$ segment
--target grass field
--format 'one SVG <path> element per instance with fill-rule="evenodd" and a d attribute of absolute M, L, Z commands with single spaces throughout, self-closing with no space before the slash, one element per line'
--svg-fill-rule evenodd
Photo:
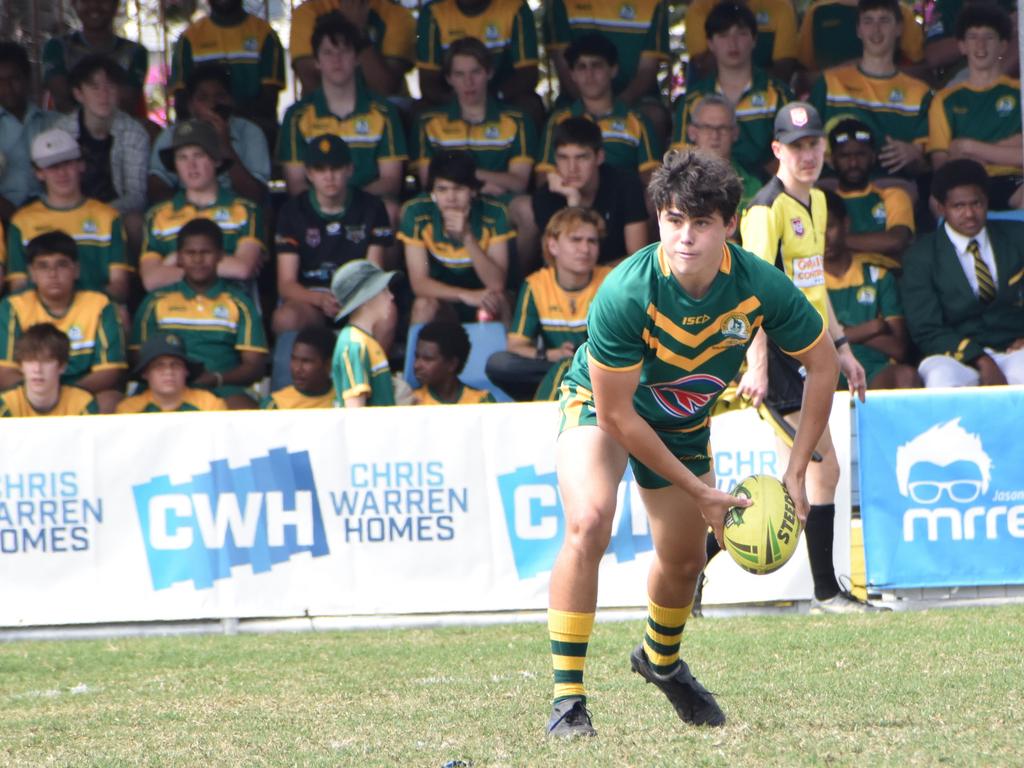
<path fill-rule="evenodd" d="M 538 624 L 466 628 L 8 643 L 0 646 L 0 765 L 176 766 L 433 766 L 458 758 L 475 766 L 867 766 L 1018 766 L 1024 764 L 1024 606 L 847 617 L 784 616 L 694 620 L 688 626 L 683 648 L 699 678 L 717 693 L 730 721 L 724 729 L 697 729 L 681 724 L 659 692 L 629 672 L 628 653 L 639 636 L 638 622 L 598 624 L 587 672 L 598 739 L 550 743 L 541 736 L 549 708 L 550 678 L 545 628 Z"/>

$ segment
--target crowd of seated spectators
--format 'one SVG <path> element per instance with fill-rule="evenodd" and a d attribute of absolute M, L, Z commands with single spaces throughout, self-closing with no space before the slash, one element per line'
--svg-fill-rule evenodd
<path fill-rule="evenodd" d="M 0 416 L 492 402 L 492 394 L 459 380 L 471 350 L 464 323 L 503 323 L 508 343 L 486 365 L 493 387 L 516 400 L 555 399 L 567 363 L 585 338 L 588 305 L 610 268 L 657 237 L 657 220 L 644 185 L 667 147 L 714 153 L 729 161 L 744 185 L 741 211 L 776 174 L 772 127 L 780 108 L 799 98 L 817 109 L 827 133 L 825 275 L 833 307 L 873 388 L 1024 383 L 1024 222 L 988 220 L 988 212 L 1024 209 L 1024 170 L 1015 4 L 1006 0 L 931 0 L 916 9 L 897 0 L 813 0 L 799 17 L 791 0 L 692 0 L 686 10 L 685 51 L 672 48 L 667 0 L 635 0 L 620 4 L 547 0 L 537 18 L 525 0 L 430 0 L 415 15 L 394 0 L 308 0 L 294 9 L 287 51 L 269 23 L 245 11 L 242 0 L 209 0 L 210 13 L 191 23 L 175 43 L 168 89 L 176 120 L 162 128 L 147 118 L 144 96 L 148 53 L 114 31 L 120 0 L 72 0 L 80 27 L 45 42 L 37 69 L 18 42 L 0 43 Z M 301 94 L 278 120 L 289 65 Z M 685 88 L 671 100 L 673 65 L 685 60 Z M 420 385 L 413 391 L 400 376 L 404 358 Z M 546 60 L 550 93 L 538 81 Z"/>

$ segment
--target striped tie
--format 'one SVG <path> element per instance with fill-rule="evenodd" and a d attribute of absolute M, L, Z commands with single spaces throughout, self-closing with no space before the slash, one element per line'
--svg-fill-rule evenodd
<path fill-rule="evenodd" d="M 978 292 L 979 298 L 982 303 L 988 304 L 995 298 L 996 290 L 992 275 L 984 260 L 982 259 L 979 246 L 977 240 L 971 240 L 967 247 L 967 251 L 973 256 L 975 273 L 978 285 Z"/>

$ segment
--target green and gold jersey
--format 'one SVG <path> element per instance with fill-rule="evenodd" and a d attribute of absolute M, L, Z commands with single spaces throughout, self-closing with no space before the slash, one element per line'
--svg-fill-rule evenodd
<path fill-rule="evenodd" d="M 514 163 L 533 167 L 536 141 L 534 123 L 519 111 L 506 106 L 493 99 L 488 99 L 485 116 L 481 122 L 475 123 L 463 119 L 458 102 L 453 100 L 446 108 L 427 112 L 420 116 L 413 138 L 411 150 L 415 168 L 424 167 L 441 150 L 460 150 L 472 154 L 479 169 L 487 171 L 508 172 Z"/>
<path fill-rule="evenodd" d="M 1003 75 L 991 87 L 978 91 L 965 82 L 945 88 L 938 92 L 931 104 L 928 114 L 928 152 L 947 151 L 953 139 L 968 138 L 991 143 L 995 143 L 1012 136 L 1021 134 L 1022 128 L 1020 105 L 1020 81 Z M 1021 173 L 1021 166 L 985 164 L 989 176 L 1017 175 Z"/>
<path fill-rule="evenodd" d="M 827 301 L 823 260 L 827 211 L 824 193 L 817 189 L 811 189 L 811 204 L 810 209 L 786 192 L 781 180 L 776 176 L 756 195 L 743 215 L 740 228 L 743 247 L 779 269 L 803 292 L 827 324 L 828 320 Z"/>
<path fill-rule="evenodd" d="M 846 273 L 838 278 L 826 272 L 826 285 L 833 308 L 839 323 L 844 326 L 854 326 L 880 317 L 886 320 L 905 316 L 894 276 L 883 267 L 872 264 L 862 256 L 856 255 Z M 878 350 L 863 344 L 851 344 L 852 351 L 864 368 L 869 380 L 890 362 L 888 356 Z"/>
<path fill-rule="evenodd" d="M 410 11 L 394 0 L 368 0 L 367 26 L 366 31 L 371 43 L 383 57 L 401 60 L 411 68 L 415 60 L 415 22 Z M 331 11 L 341 11 L 342 0 L 308 0 L 295 8 L 291 16 L 289 54 L 292 62 L 305 57 L 312 57 L 312 33 L 317 19 Z"/>
<path fill-rule="evenodd" d="M 558 284 L 555 267 L 549 266 L 536 271 L 527 277 L 520 290 L 509 335 L 531 341 L 541 337 L 546 349 L 558 348 L 568 341 L 576 348 L 587 339 L 587 315 L 596 292 L 611 270 L 609 265 L 597 265 L 594 270 L 590 283 L 583 288 L 571 291 L 564 289 Z"/>
<path fill-rule="evenodd" d="M 429 387 L 423 386 L 413 391 L 414 401 L 418 405 L 478 404 L 494 403 L 495 399 L 489 391 L 470 387 L 462 383 L 457 396 L 453 401 L 441 400 Z"/>
<path fill-rule="evenodd" d="M 85 390 L 71 386 L 61 386 L 58 401 L 52 408 L 44 412 L 37 411 L 31 403 L 23 385 L 0 394 L 0 417 L 38 417 L 87 415 L 99 413 L 98 406 L 92 394 Z"/>
<path fill-rule="evenodd" d="M 264 249 L 264 225 L 262 209 L 247 199 L 236 195 L 228 189 L 219 187 L 216 200 L 209 206 L 200 207 L 188 201 L 183 190 L 179 191 L 169 200 L 159 203 L 148 210 L 146 216 L 141 261 L 162 260 L 177 250 L 177 237 L 181 228 L 194 218 L 205 218 L 213 221 L 222 229 L 225 255 L 233 255 L 241 243 L 254 242 Z"/>
<path fill-rule="evenodd" d="M 815 0 L 805 13 L 799 30 L 798 59 L 803 67 L 810 70 L 822 70 L 861 57 L 863 53 L 863 46 L 857 34 L 858 13 L 856 0 Z M 902 29 L 897 56 L 900 63 L 915 63 L 923 60 L 924 32 L 916 20 L 913 8 L 901 2 Z"/>
<path fill-rule="evenodd" d="M 494 70 L 491 87 L 500 92 L 503 84 L 515 69 L 534 67 L 538 65 L 538 53 L 535 20 L 529 5 L 525 0 L 493 0 L 476 15 L 467 15 L 459 8 L 457 0 L 434 0 L 421 7 L 417 23 L 416 38 L 416 65 L 420 70 L 441 71 L 444 54 L 454 41 L 464 37 L 473 37 L 483 42 L 491 54 Z"/>
<path fill-rule="evenodd" d="M 776 113 L 792 99 L 792 94 L 785 84 L 767 74 L 764 70 L 754 67 L 751 82 L 735 106 L 736 117 L 739 127 L 739 136 L 732 149 L 732 159 L 753 174 L 763 178 L 765 164 L 773 159 L 771 144 L 774 134 L 774 122 Z M 716 74 L 688 83 L 686 95 L 676 101 L 672 147 L 684 147 L 688 140 L 687 131 L 693 109 L 701 98 L 710 94 L 721 94 Z"/>
<path fill-rule="evenodd" d="M 705 296 L 694 300 L 679 286 L 659 242 L 645 247 L 617 267 L 603 283 L 591 307 L 587 342 L 577 351 L 564 383 L 591 390 L 590 373 L 592 365 L 611 371 L 640 370 L 640 383 L 632 401 L 638 414 L 656 430 L 664 432 L 690 432 L 706 426 L 715 401 L 737 373 L 756 329 L 763 328 L 783 350 L 796 355 L 813 346 L 825 331 L 824 323 L 805 298 L 781 272 L 735 244 L 726 244 L 719 272 Z"/>
<path fill-rule="evenodd" d="M 91 372 L 127 368 L 125 353 L 124 335 L 114 306 L 105 294 L 92 291 L 76 291 L 70 307 L 61 317 L 52 315 L 32 288 L 0 300 L 0 367 L 18 368 L 14 360 L 14 344 L 25 330 L 39 323 L 51 323 L 67 335 L 70 341 L 70 360 L 61 380 L 65 384 L 72 384 Z"/>
<path fill-rule="evenodd" d="M 285 114 L 277 144 L 277 160 L 285 164 L 303 164 L 306 146 L 312 139 L 324 134 L 338 135 L 348 144 L 353 161 L 354 171 L 349 183 L 352 187 L 363 187 L 379 178 L 378 162 L 407 159 L 405 134 L 396 107 L 389 102 L 371 93 L 361 79 L 357 79 L 355 108 L 347 116 L 339 116 L 331 112 L 322 89 L 317 89 L 308 97 L 292 105 Z"/>
<path fill-rule="evenodd" d="M 908 227 L 913 234 L 915 227 L 912 202 L 906 191 L 898 187 L 878 187 L 872 182 L 862 190 L 848 191 L 837 189 L 837 193 L 844 201 L 850 224 L 850 233 L 865 233 L 884 232 L 898 226 Z M 879 253 L 862 253 L 861 255 L 871 263 L 899 270 L 900 264 L 897 260 Z"/>
<path fill-rule="evenodd" d="M 856 63 L 827 69 L 813 86 L 808 101 L 816 108 L 824 123 L 826 134 L 841 120 L 850 117 L 860 120 L 870 127 L 875 138 L 876 152 L 881 150 L 887 136 L 904 142 L 926 143 L 928 135 L 928 112 L 932 96 L 930 88 L 926 83 L 902 72 L 886 77 L 878 77 L 863 73 Z"/>
<path fill-rule="evenodd" d="M 76 242 L 80 272 L 77 287 L 102 292 L 109 283 L 111 270 L 134 271 L 127 255 L 123 225 L 118 210 L 95 199 L 86 198 L 77 206 L 69 210 L 51 207 L 41 199 L 34 200 L 16 211 L 11 219 L 7 239 L 7 280 L 27 279 L 26 249 L 29 242 L 38 235 L 59 230 L 71 236 Z"/>
<path fill-rule="evenodd" d="M 306 394 L 299 390 L 292 384 L 286 387 L 276 391 L 262 401 L 260 408 L 269 410 L 278 409 L 297 409 L 330 408 L 336 407 L 338 400 L 336 392 L 332 385 L 325 393 L 317 394 Z"/>
<path fill-rule="evenodd" d="M 769 68 L 777 61 L 797 58 L 797 25 L 795 12 L 791 0 L 750 0 L 746 4 L 755 15 L 757 26 L 753 62 L 758 67 Z M 695 0 L 687 7 L 685 37 L 686 49 L 692 59 L 708 51 L 705 29 L 705 22 L 712 8 L 718 4 L 719 0 Z"/>
<path fill-rule="evenodd" d="M 149 294 L 135 315 L 131 344 L 131 349 L 138 349 L 155 333 L 173 333 L 181 337 L 189 357 L 203 364 L 208 372 L 221 372 L 238 367 L 241 352 L 268 352 L 262 321 L 251 299 L 228 282 L 219 279 L 201 294 L 182 281 Z"/>
<path fill-rule="evenodd" d="M 228 410 L 226 402 L 208 390 L 186 388 L 183 395 L 181 404 L 175 409 L 165 411 L 153 400 L 151 391 L 146 391 L 122 400 L 118 405 L 115 412 L 119 414 L 181 412 L 210 411 L 221 411 Z"/>
<path fill-rule="evenodd" d="M 394 389 L 387 355 L 377 340 L 360 328 L 349 324 L 340 331 L 337 338 L 332 363 L 332 377 L 337 398 L 336 405 L 343 408 L 345 399 L 366 395 L 366 406 L 386 406 L 395 405 Z"/>
<path fill-rule="evenodd" d="M 564 50 L 575 40 L 588 33 L 598 32 L 606 36 L 618 50 L 618 71 L 613 82 L 613 92 L 620 93 L 636 76 L 637 66 L 641 59 L 651 58 L 667 62 L 671 57 L 668 26 L 668 3 L 663 0 L 624 0 L 620 2 L 593 2 L 589 0 L 552 0 L 544 3 L 543 34 L 547 50 Z"/>
<path fill-rule="evenodd" d="M 206 16 L 187 27 L 175 45 L 169 89 L 173 92 L 183 91 L 186 82 L 196 66 L 208 63 L 219 63 L 228 68 L 231 76 L 231 91 L 237 105 L 247 104 L 256 100 L 265 85 L 280 90 L 285 87 L 284 54 L 280 41 L 271 26 L 265 20 L 247 13 L 241 23 L 223 26 Z"/>
<path fill-rule="evenodd" d="M 555 156 L 554 135 L 557 125 L 571 117 L 584 117 L 596 123 L 601 129 L 606 163 L 632 173 L 641 173 L 652 170 L 661 164 L 662 149 L 648 119 L 642 114 L 627 107 L 623 102 L 615 101 L 611 112 L 602 116 L 594 116 L 587 112 L 582 101 L 578 99 L 570 105 L 553 111 L 546 124 L 541 154 L 537 166 L 537 171 L 550 172 L 555 170 Z"/>
<path fill-rule="evenodd" d="M 400 218 L 400 230 L 397 236 L 403 243 L 423 246 L 427 251 L 430 277 L 448 285 L 469 289 L 480 289 L 484 287 L 473 266 L 472 259 L 463 243 L 450 239 L 444 229 L 440 210 L 426 193 L 410 199 L 403 205 Z M 492 198 L 478 195 L 473 201 L 470 216 L 470 226 L 482 250 L 486 253 L 492 243 L 506 241 L 514 238 L 516 234 L 509 221 L 505 206 Z"/>

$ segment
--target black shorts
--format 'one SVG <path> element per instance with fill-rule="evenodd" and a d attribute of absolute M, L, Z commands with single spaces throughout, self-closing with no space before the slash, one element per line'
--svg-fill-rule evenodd
<path fill-rule="evenodd" d="M 768 392 L 765 400 L 767 404 L 783 415 L 798 412 L 802 406 L 805 373 L 802 364 L 797 360 L 784 352 L 773 342 L 768 339 Z"/>

